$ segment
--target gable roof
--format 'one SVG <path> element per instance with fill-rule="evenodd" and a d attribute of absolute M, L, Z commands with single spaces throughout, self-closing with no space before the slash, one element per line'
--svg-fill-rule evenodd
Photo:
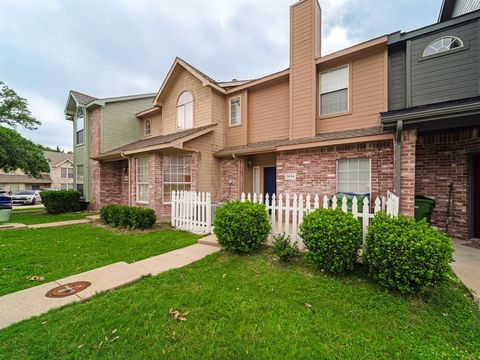
<path fill-rule="evenodd" d="M 210 124 L 208 125 L 168 134 L 151 137 L 133 142 L 101 154 L 91 158 L 97 160 L 113 159 L 114 158 L 121 157 L 123 153 L 127 155 L 129 154 L 138 153 L 163 148 L 172 147 L 181 142 L 185 142 L 205 134 L 211 132 L 217 124 Z"/>
<path fill-rule="evenodd" d="M 50 165 L 56 167 L 63 163 L 67 161 L 71 162 L 73 165 L 73 154 L 57 152 L 49 151 L 45 151 L 45 153 L 44 154 Z"/>
<path fill-rule="evenodd" d="M 88 95 L 72 90 L 71 89 L 70 93 L 73 97 L 79 106 L 80 105 L 86 105 L 90 102 L 95 100 L 98 99 L 92 96 Z"/>
<path fill-rule="evenodd" d="M 43 174 L 42 173 L 41 178 L 34 178 L 27 175 L 21 174 L 0 174 L 0 183 L 5 184 L 22 184 L 20 183 L 29 184 L 50 184 L 53 182 L 48 174 Z"/>
<path fill-rule="evenodd" d="M 221 86 L 216 81 L 188 63 L 182 59 L 178 57 L 176 57 L 160 88 L 159 89 L 154 100 L 154 103 L 159 103 L 159 99 L 160 99 L 163 92 L 167 85 L 167 84 L 174 72 L 179 66 L 183 68 L 188 71 L 202 82 L 204 86 L 210 86 L 220 92 L 224 94 L 226 90 Z"/>

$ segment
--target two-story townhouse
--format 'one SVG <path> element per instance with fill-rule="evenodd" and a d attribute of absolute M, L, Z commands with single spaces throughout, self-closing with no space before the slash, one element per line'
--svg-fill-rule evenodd
<path fill-rule="evenodd" d="M 73 153 L 64 153 L 60 152 L 46 151 L 45 156 L 48 161 L 50 169 L 50 174 L 51 183 L 49 187 L 54 189 L 69 190 L 74 189 L 74 178 L 73 157 Z"/>
<path fill-rule="evenodd" d="M 401 193 L 400 201 L 419 195 L 431 197 L 437 202 L 432 215 L 432 223 L 457 238 L 480 238 L 480 7 L 480 2 L 475 0 L 444 0 L 438 23 L 408 32 L 391 34 L 388 39 L 389 57 L 389 111 L 381 114 L 384 129 L 396 132 L 397 144 L 397 164 L 403 164 L 395 169 L 397 182 L 396 187 Z"/>
<path fill-rule="evenodd" d="M 103 195 L 97 199 L 100 205 L 120 203 L 153 207 L 159 217 L 167 217 L 170 211 L 170 195 L 173 190 L 193 190 L 210 192 L 214 200 L 220 201 L 239 197 L 241 192 L 303 192 L 332 194 L 337 191 L 386 195 L 388 190 L 393 191 L 393 134 L 383 132 L 379 113 L 388 110 L 388 63 L 387 36 L 382 36 L 326 56 L 321 57 L 321 10 L 317 0 L 302 0 L 291 6 L 290 31 L 291 44 L 289 68 L 261 78 L 248 81 L 217 82 L 181 59 L 176 59 L 154 99 L 153 106 L 135 114 L 143 124 L 143 139 L 95 155 L 91 159 L 98 164 L 100 175 L 92 179 Z M 94 131 L 107 133 L 100 128 Z"/>
<path fill-rule="evenodd" d="M 66 119 L 73 122 L 73 141 L 74 153 L 73 160 L 75 189 L 81 192 L 86 202 L 90 202 L 92 208 L 98 208 L 100 201 L 100 192 L 110 186 L 108 182 L 102 185 L 97 181 L 100 177 L 100 167 L 98 162 L 91 159 L 101 153 L 136 140 L 140 139 L 142 135 L 142 123 L 135 117 L 136 113 L 149 106 L 155 94 L 146 94 L 107 98 L 100 99 L 74 91 L 70 91 L 67 100 L 65 111 Z M 118 187 L 112 192 L 112 196 L 116 199 L 122 196 L 122 188 Z M 119 172 L 124 178 L 128 176 L 127 170 L 121 166 Z"/>

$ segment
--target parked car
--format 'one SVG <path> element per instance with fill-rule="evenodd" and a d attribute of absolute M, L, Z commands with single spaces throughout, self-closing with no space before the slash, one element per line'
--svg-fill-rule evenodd
<path fill-rule="evenodd" d="M 15 193 L 12 197 L 13 203 L 15 205 L 19 204 L 28 205 L 34 205 L 42 202 L 42 200 L 40 195 L 40 191 L 36 190 L 26 190 Z"/>
<path fill-rule="evenodd" d="M 10 195 L 9 195 L 7 191 L 2 191 L 4 190 L 0 191 L 0 209 L 12 209 L 12 199 Z"/>

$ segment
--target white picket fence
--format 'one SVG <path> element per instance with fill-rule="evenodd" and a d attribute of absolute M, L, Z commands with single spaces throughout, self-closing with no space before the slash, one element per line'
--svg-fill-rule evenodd
<path fill-rule="evenodd" d="M 198 234 L 209 234 L 212 232 L 211 219 L 211 212 L 212 208 L 211 201 L 211 194 L 203 192 L 183 191 L 176 192 L 172 191 L 171 218 L 171 225 L 176 228 L 189 231 Z"/>
<path fill-rule="evenodd" d="M 241 193 L 241 202 L 249 201 L 265 205 L 269 213 L 271 224 L 271 233 L 272 239 L 276 234 L 284 233 L 289 236 L 293 242 L 297 242 L 299 247 L 303 249 L 303 242 L 299 235 L 299 227 L 306 215 L 310 212 L 320 208 L 328 208 L 337 209 L 337 196 L 330 197 L 326 195 L 321 198 L 317 195 L 289 194 L 270 195 Z M 172 192 L 171 226 L 199 234 L 208 234 L 212 232 L 211 215 L 212 207 L 210 193 L 186 191 Z M 362 211 L 359 211 L 359 205 L 357 197 L 352 198 L 351 210 L 349 209 L 347 197 L 343 196 L 340 209 L 345 212 L 350 212 L 362 222 L 363 238 L 364 245 L 370 219 L 379 211 L 385 211 L 392 216 L 397 216 L 399 211 L 399 198 L 389 192 L 386 197 L 378 198 L 373 202 L 373 212 L 368 198 L 364 198 Z"/>

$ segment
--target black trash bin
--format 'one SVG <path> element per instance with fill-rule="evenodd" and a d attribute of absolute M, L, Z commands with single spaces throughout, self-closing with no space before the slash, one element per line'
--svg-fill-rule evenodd
<path fill-rule="evenodd" d="M 429 198 L 424 196 L 416 195 L 415 198 L 415 207 L 414 216 L 416 221 L 419 221 L 423 219 L 426 219 L 429 224 L 431 220 L 431 215 L 434 208 L 436 204 L 434 199 Z"/>

